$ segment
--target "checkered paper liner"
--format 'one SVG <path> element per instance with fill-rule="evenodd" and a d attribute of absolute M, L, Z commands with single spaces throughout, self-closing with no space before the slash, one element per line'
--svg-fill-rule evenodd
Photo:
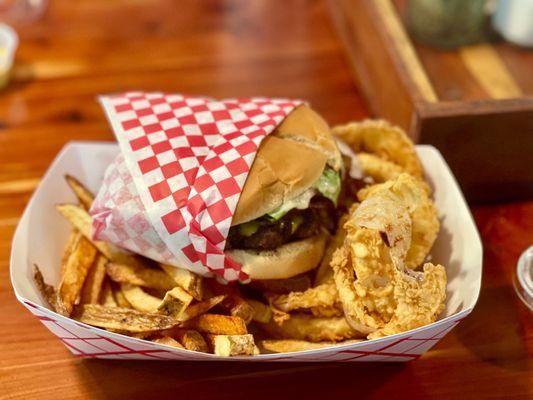
<path fill-rule="evenodd" d="M 121 153 L 106 171 L 103 184 L 91 209 L 95 239 L 105 240 L 158 261 L 186 268 L 206 276 L 218 276 L 227 281 L 246 281 L 248 277 L 239 264 L 223 253 L 232 218 L 246 179 L 262 139 L 272 132 L 301 101 L 260 98 L 217 100 L 173 94 L 135 92 L 101 97 L 101 101 L 120 146 Z"/>
<path fill-rule="evenodd" d="M 46 328 L 56 335 L 73 354 L 81 358 L 89 358 L 135 360 L 220 360 L 220 357 L 211 354 L 188 351 L 129 337 L 99 329 L 62 317 L 38 305 L 28 301 L 22 301 L 26 308 L 40 320 Z M 223 360 L 242 361 L 262 361 L 335 362 L 370 361 L 398 362 L 415 360 L 432 347 L 461 321 L 469 312 L 460 313 L 427 327 L 423 327 L 406 333 L 368 342 L 355 343 L 316 350 L 293 353 L 266 354 L 243 357 L 228 357 Z"/>

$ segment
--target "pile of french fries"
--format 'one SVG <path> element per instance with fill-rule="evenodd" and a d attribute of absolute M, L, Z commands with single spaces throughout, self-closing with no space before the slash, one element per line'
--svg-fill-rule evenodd
<path fill-rule="evenodd" d="M 220 356 L 238 356 L 258 354 L 264 352 L 288 352 L 320 348 L 355 341 L 361 336 L 349 327 L 341 312 L 331 307 L 320 307 L 322 299 L 328 304 L 330 297 L 337 298 L 334 288 L 329 294 L 327 284 L 311 289 L 311 280 L 307 275 L 281 280 L 255 281 L 248 285 L 230 284 L 224 285 L 211 278 L 204 278 L 190 271 L 158 263 L 125 251 L 109 243 L 91 240 L 91 219 L 88 212 L 94 198 L 93 194 L 73 177 L 67 175 L 66 180 L 80 204 L 59 204 L 56 209 L 70 222 L 73 228 L 64 250 L 59 284 L 55 288 L 45 283 L 39 268 L 35 264 L 34 279 L 41 293 L 55 312 L 93 326 L 129 336 L 177 348 L 210 353 Z M 307 309 L 311 313 L 289 311 Z"/>

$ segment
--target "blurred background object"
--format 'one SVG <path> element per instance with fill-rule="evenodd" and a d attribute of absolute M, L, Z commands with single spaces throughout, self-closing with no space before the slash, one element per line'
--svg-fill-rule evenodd
<path fill-rule="evenodd" d="M 46 8 L 47 0 L 0 0 L 0 21 L 11 24 L 23 24 L 33 22 L 43 14 Z"/>
<path fill-rule="evenodd" d="M 493 23 L 496 30 L 508 41 L 518 45 L 527 46 L 533 46 L 533 0 L 499 0 L 496 11 L 493 16 Z"/>
<path fill-rule="evenodd" d="M 485 40 L 488 34 L 488 19 L 487 0 L 410 0 L 408 4 L 407 23 L 410 33 L 419 42 L 445 48 L 452 48 L 475 43 Z"/>
<path fill-rule="evenodd" d="M 4 88 L 8 83 L 18 43 L 18 37 L 15 31 L 8 25 L 0 23 L 0 89 Z"/>
<path fill-rule="evenodd" d="M 523 252 L 518 261 L 514 283 L 517 294 L 522 301 L 528 306 L 531 311 L 533 311 L 533 245 Z"/>

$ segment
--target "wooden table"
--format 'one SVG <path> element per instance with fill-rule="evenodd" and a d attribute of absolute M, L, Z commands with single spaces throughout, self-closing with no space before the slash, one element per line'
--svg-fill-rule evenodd
<path fill-rule="evenodd" d="M 8 269 L 11 238 L 19 218 L 36 184 L 59 149 L 70 139 L 111 140 L 112 136 L 96 99 L 96 94 L 131 89 L 160 90 L 221 96 L 259 95 L 307 98 L 331 123 L 359 119 L 369 114 L 352 81 L 322 1 L 156 1 L 55 1 L 51 3 L 43 18 L 29 25 L 18 25 L 21 41 L 12 85 L 0 95 L 0 316 L 0 399 L 173 398 L 190 394 L 198 398 L 269 398 L 291 394 L 297 397 L 339 396 L 389 398 L 397 396 L 478 398 L 504 396 L 520 399 L 533 396 L 531 353 L 533 349 L 531 315 L 514 294 L 511 279 L 519 252 L 533 242 L 533 202 L 474 209 L 485 247 L 484 286 L 475 312 L 419 361 L 403 364 L 276 364 L 120 362 L 77 359 L 16 301 L 10 286 Z"/>

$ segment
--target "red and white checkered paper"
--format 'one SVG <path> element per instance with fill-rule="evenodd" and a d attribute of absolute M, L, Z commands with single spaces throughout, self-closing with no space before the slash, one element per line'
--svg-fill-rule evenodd
<path fill-rule="evenodd" d="M 135 92 L 102 97 L 101 101 L 120 146 L 121 153 L 106 172 L 103 184 L 91 209 L 95 239 L 105 240 L 158 261 L 185 268 L 207 276 L 216 275 L 228 281 L 246 281 L 248 277 L 239 264 L 223 253 L 232 218 L 246 179 L 262 139 L 272 132 L 301 101 L 260 98 L 217 100 L 173 94 Z"/>
<path fill-rule="evenodd" d="M 60 338 L 64 345 L 75 355 L 82 358 L 163 360 L 216 360 L 221 358 L 216 355 L 179 349 L 98 329 L 58 315 L 41 306 L 26 300 L 22 303 L 55 335 Z M 387 361 L 398 362 L 415 360 L 432 347 L 461 321 L 469 312 L 457 314 L 438 322 L 411 332 L 368 342 L 354 343 L 316 350 L 294 353 L 263 354 L 254 356 L 227 357 L 223 360 L 238 361 L 246 360 L 259 362 L 266 361 L 326 362 L 375 361 Z"/>

